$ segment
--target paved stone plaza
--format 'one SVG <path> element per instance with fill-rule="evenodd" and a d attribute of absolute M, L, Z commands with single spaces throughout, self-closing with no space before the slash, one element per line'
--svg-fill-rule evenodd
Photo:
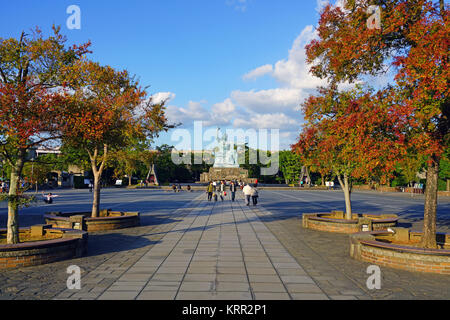
<path fill-rule="evenodd" d="M 207 202 L 204 192 L 185 192 L 177 193 L 155 190 L 104 189 L 102 193 L 102 207 L 116 210 L 141 211 L 141 227 L 113 231 L 90 233 L 88 253 L 86 257 L 39 266 L 5 271 L 0 274 L 0 299 L 110 299 L 219 300 L 256 299 L 282 300 L 321 299 L 450 299 L 450 280 L 448 276 L 425 274 L 382 268 L 382 289 L 369 291 L 366 286 L 368 264 L 350 259 L 348 252 L 348 236 L 308 230 L 301 228 L 301 213 L 324 212 L 334 209 L 345 209 L 341 191 L 260 191 L 260 204 L 255 207 L 245 205 L 239 192 L 235 203 L 227 199 L 223 202 Z M 382 194 L 370 192 L 354 192 L 353 203 L 355 212 L 398 213 L 403 226 L 419 229 L 423 206 L 423 196 L 410 197 L 404 194 Z M 80 211 L 89 209 L 92 195 L 86 190 L 69 190 L 56 193 L 61 195 L 51 207 L 40 204 L 22 210 L 20 221 L 23 226 L 42 222 L 42 214 L 47 210 Z M 448 232 L 450 225 L 450 198 L 441 198 L 438 209 L 438 230 Z M 82 269 L 81 290 L 66 289 L 67 269 L 69 265 L 77 265 Z M 6 224 L 6 209 L 4 203 L 0 209 L 0 225 Z"/>

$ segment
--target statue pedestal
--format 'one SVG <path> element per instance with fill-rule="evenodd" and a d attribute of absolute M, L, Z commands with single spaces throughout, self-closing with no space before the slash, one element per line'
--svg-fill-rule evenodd
<path fill-rule="evenodd" d="M 208 173 L 202 173 L 200 176 L 200 182 L 204 183 L 206 182 L 222 180 L 237 180 L 237 181 L 241 180 L 249 183 L 253 183 L 255 179 L 248 178 L 248 170 L 241 168 L 223 168 L 211 167 Z"/>

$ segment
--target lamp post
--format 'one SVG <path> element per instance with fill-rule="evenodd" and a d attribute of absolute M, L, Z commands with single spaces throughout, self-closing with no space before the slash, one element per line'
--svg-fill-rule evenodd
<path fill-rule="evenodd" d="M 32 165 L 31 172 L 31 183 L 33 183 L 34 179 L 33 181 L 34 165 L 34 161 L 35 159 L 33 155 L 30 160 L 31 160 Z M 35 183 L 35 188 L 36 192 L 38 191 L 37 180 Z"/>

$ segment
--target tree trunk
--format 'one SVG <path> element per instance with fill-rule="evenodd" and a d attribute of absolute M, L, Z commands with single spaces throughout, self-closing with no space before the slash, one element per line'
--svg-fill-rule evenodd
<path fill-rule="evenodd" d="M 351 197 L 351 186 L 349 182 L 348 174 L 344 174 L 343 180 L 340 175 L 337 175 L 340 184 L 343 190 L 345 199 L 346 211 L 346 219 L 352 219 Z"/>
<path fill-rule="evenodd" d="M 128 186 L 131 186 L 132 184 L 132 177 L 130 173 L 128 176 Z"/>
<path fill-rule="evenodd" d="M 447 185 L 446 189 L 449 193 L 450 191 L 450 179 L 447 179 Z"/>
<path fill-rule="evenodd" d="M 325 180 L 324 175 L 321 174 L 321 186 L 324 186 L 325 184 Z"/>
<path fill-rule="evenodd" d="M 432 157 L 432 162 L 428 165 L 426 177 L 425 201 L 424 216 L 423 235 L 421 245 L 424 248 L 437 248 L 436 237 L 436 225 L 437 203 L 438 180 L 439 168 L 439 159 L 436 159 L 436 157 Z"/>
<path fill-rule="evenodd" d="M 152 166 L 153 176 L 154 174 L 154 184 L 158 186 L 159 184 L 159 182 L 157 178 L 156 170 L 154 164 Z"/>
<path fill-rule="evenodd" d="M 93 198 L 92 211 L 91 216 L 93 217 L 97 217 L 99 216 L 100 206 L 100 188 L 101 172 L 98 171 L 94 173 L 94 177 L 93 194 Z"/>
<path fill-rule="evenodd" d="M 19 180 L 20 176 L 24 163 L 25 151 L 21 150 L 19 153 L 19 157 L 15 164 L 11 167 L 10 182 L 9 188 L 8 211 L 7 234 L 7 244 L 15 244 L 19 243 L 19 231 L 18 208 L 18 198 Z"/>
<path fill-rule="evenodd" d="M 7 232 L 7 244 L 15 244 L 19 243 L 18 209 L 18 205 L 16 197 L 17 197 L 18 181 L 18 176 L 15 169 L 11 172 L 10 184 L 9 189 L 8 213 Z"/>
<path fill-rule="evenodd" d="M 101 178 L 104 167 L 106 163 L 107 157 L 108 146 L 104 145 L 102 160 L 98 169 L 97 164 L 98 150 L 96 147 L 92 155 L 88 149 L 87 151 L 89 155 L 94 176 L 93 195 L 92 213 L 91 214 L 92 217 L 98 217 L 100 209 L 100 186 Z"/>

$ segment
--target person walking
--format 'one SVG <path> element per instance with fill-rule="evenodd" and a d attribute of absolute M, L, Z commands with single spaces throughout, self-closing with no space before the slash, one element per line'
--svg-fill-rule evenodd
<path fill-rule="evenodd" d="M 245 202 L 248 207 L 250 203 L 250 198 L 252 194 L 252 187 L 248 184 L 246 184 L 243 188 L 242 190 L 244 194 L 245 198 Z"/>
<path fill-rule="evenodd" d="M 236 185 L 234 181 L 231 181 L 230 187 L 231 199 L 233 203 L 235 201 Z"/>
<path fill-rule="evenodd" d="M 221 200 L 222 201 L 224 201 L 224 197 L 226 194 L 225 189 L 225 185 L 224 181 L 221 181 L 219 187 L 219 192 Z"/>
<path fill-rule="evenodd" d="M 251 191 L 251 194 L 253 206 L 256 206 L 258 198 L 258 195 L 257 184 L 255 183 Z"/>
<path fill-rule="evenodd" d="M 213 192 L 214 190 L 212 182 L 210 182 L 207 187 L 208 201 L 211 201 L 212 199 Z"/>

